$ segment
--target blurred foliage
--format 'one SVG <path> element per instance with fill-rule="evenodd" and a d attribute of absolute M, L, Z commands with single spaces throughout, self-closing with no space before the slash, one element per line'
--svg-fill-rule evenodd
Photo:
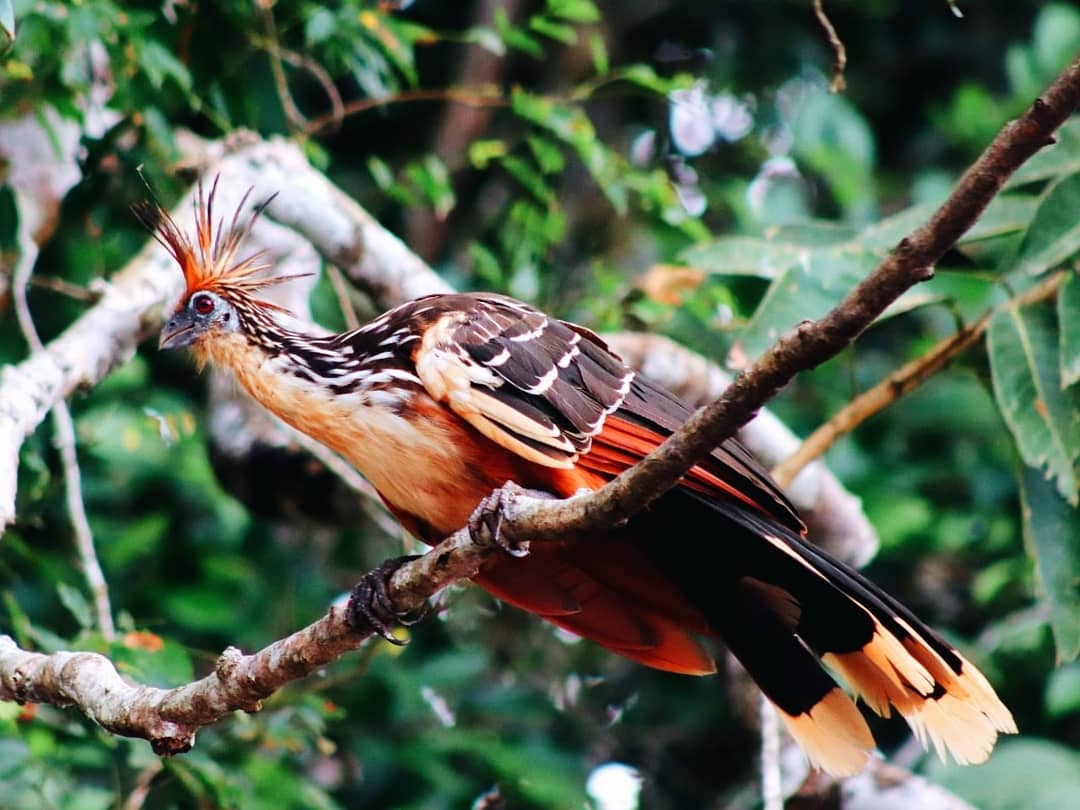
<path fill-rule="evenodd" d="M 504 290 L 596 328 L 662 331 L 721 361 L 751 358 L 796 321 L 824 313 L 939 201 L 982 147 L 1080 50 L 1080 12 L 1070 3 L 1005 0 L 960 5 L 961 19 L 943 1 L 826 4 L 849 51 L 846 95 L 827 92 L 830 51 L 805 4 L 544 0 L 447 4 L 433 2 L 229 3 L 0 0 L 0 125 L 30 116 L 61 151 L 60 120 L 80 127 L 79 182 L 65 196 L 37 266 L 38 279 L 83 287 L 118 268 L 145 241 L 126 205 L 144 194 L 136 168 L 169 200 L 187 181 L 172 170 L 180 127 L 216 138 L 242 128 L 297 137 L 313 160 L 458 286 Z M 810 431 L 860 391 L 994 307 L 987 341 L 833 448 L 827 460 L 863 501 L 883 540 L 870 574 L 961 645 L 999 687 L 1023 730 L 982 767 L 961 770 L 920 757 L 913 766 L 987 810 L 1067 806 L 1080 790 L 1080 668 L 1080 552 L 1077 479 L 1080 454 L 1080 229 L 1080 123 L 1073 121 L 1053 148 L 1031 160 L 927 283 L 907 295 L 848 353 L 799 379 L 773 405 L 797 430 Z M 161 762 L 140 742 L 111 738 L 69 711 L 0 704 L 0 808 L 78 808 L 145 807 L 464 808 L 496 786 L 509 807 L 583 807 L 588 774 L 602 762 L 625 761 L 643 773 L 643 807 L 757 806 L 754 732 L 723 678 L 694 680 L 641 669 L 461 588 L 403 651 L 378 643 L 273 698 L 259 715 L 236 717 L 202 733 L 192 753 Z M 20 458 L 19 521 L 0 541 L 0 629 L 36 650 L 97 649 L 137 680 L 172 686 L 206 671 L 225 644 L 256 648 L 313 619 L 364 570 L 399 551 L 401 542 L 366 522 L 350 527 L 260 518 L 218 482 L 202 387 L 187 362 L 147 348 L 74 404 L 87 505 L 122 632 L 111 645 L 97 633 L 71 544 L 58 459 L 45 426 L 25 444 Z M 30 290 L 42 337 L 51 338 L 86 306 L 51 285 Z M 0 188 L 0 255 L 9 270 L 21 205 L 9 187 Z M 26 356 L 6 299 L 0 296 L 0 362 Z M 1009 299 L 1060 271 L 1067 281 L 1046 301 L 1018 308 Z M 909 738 L 901 724 L 878 723 L 884 750 L 894 752 Z M 322 284 L 315 311 L 333 313 L 334 298 Z"/>

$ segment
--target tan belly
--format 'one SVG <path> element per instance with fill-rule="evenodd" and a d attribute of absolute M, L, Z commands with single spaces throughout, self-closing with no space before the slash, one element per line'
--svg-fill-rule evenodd
<path fill-rule="evenodd" d="M 402 415 L 389 408 L 372 404 L 359 395 L 335 396 L 282 375 L 270 382 L 265 374 L 237 375 L 251 395 L 289 424 L 338 453 L 354 466 L 379 492 L 394 510 L 411 514 L 441 533 L 448 534 L 462 527 L 480 499 L 506 480 L 484 458 L 490 448 L 476 442 L 480 438 L 444 407 L 422 392 L 416 394 Z"/>

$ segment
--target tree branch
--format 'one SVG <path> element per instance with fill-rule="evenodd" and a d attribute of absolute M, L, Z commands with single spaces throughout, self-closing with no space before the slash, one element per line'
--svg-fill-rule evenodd
<path fill-rule="evenodd" d="M 8 636 L 0 634 L 0 699 L 51 704 L 60 708 L 74 707 L 112 734 L 146 739 L 158 755 L 171 755 L 191 750 L 199 729 L 217 722 L 233 711 L 259 711 L 261 702 L 288 683 L 308 675 L 363 643 L 373 632 L 357 633 L 348 626 L 343 609 L 332 607 L 326 615 L 314 623 L 248 656 L 231 647 L 220 656 L 212 673 L 199 680 L 170 690 L 131 683 L 120 675 L 109 659 L 96 653 L 63 651 L 49 655 L 23 650 Z M 478 543 L 463 530 L 400 570 L 393 587 L 395 605 L 414 611 L 445 586 L 473 576 L 491 549 Z"/>
<path fill-rule="evenodd" d="M 1001 307 L 994 307 L 985 312 L 977 321 L 941 341 L 920 357 L 904 365 L 849 402 L 805 440 L 797 450 L 772 470 L 773 476 L 782 487 L 787 487 L 806 465 L 823 455 L 838 439 L 900 398 L 915 390 L 955 358 L 980 341 L 986 330 L 991 318 Z M 1023 306 L 1050 298 L 1058 291 L 1066 276 L 1060 272 L 1050 276 L 1035 286 L 1012 299 L 1006 305 Z"/>
<path fill-rule="evenodd" d="M 932 277 L 934 264 L 976 221 L 1015 170 L 1040 149 L 1054 142 L 1054 132 L 1080 105 L 1080 57 L 1076 58 L 1019 119 L 1006 124 L 928 221 L 907 237 L 837 306 L 817 322 L 803 322 L 790 334 L 782 337 L 732 383 L 722 397 L 695 412 L 686 423 L 651 454 L 595 493 L 558 502 L 514 497 L 505 515 L 504 532 L 522 541 L 616 525 L 662 496 L 697 462 L 736 431 L 800 371 L 813 368 L 842 351 L 907 289 Z"/>

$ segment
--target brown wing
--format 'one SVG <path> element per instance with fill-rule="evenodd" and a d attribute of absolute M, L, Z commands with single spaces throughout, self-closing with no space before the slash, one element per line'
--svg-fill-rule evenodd
<path fill-rule="evenodd" d="M 490 294 L 448 296 L 442 299 L 446 308 L 428 327 L 414 357 L 418 375 L 431 395 L 448 406 L 488 438 L 523 457 L 544 466 L 569 469 L 576 464 L 612 477 L 642 459 L 685 421 L 692 411 L 671 393 L 628 369 L 597 335 L 581 327 L 556 320 L 518 301 Z M 686 485 L 701 492 L 731 497 L 766 513 L 799 532 L 804 528 L 794 509 L 764 468 L 735 440 L 726 441 L 688 474 Z"/>

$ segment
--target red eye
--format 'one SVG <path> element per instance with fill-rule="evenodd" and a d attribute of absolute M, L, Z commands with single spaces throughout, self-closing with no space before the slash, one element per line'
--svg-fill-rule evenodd
<path fill-rule="evenodd" d="M 207 295 L 199 295 L 192 300 L 192 307 L 197 314 L 206 315 L 213 311 L 215 307 L 215 303 L 211 297 Z"/>

